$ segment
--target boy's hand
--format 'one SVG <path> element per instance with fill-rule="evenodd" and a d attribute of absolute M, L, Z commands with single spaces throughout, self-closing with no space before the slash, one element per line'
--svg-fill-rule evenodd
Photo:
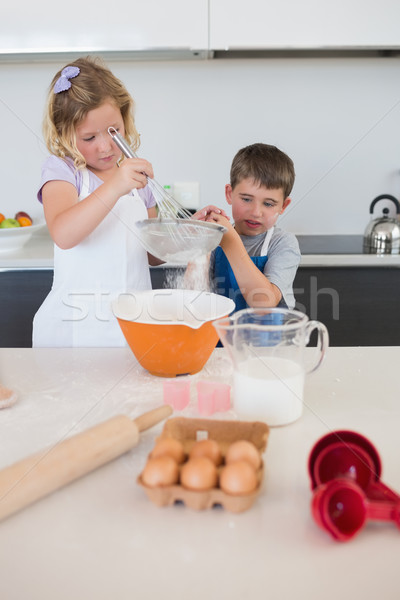
<path fill-rule="evenodd" d="M 224 248 L 228 245 L 236 240 L 240 240 L 239 236 L 230 221 L 228 216 L 218 213 L 214 212 L 210 212 L 206 219 L 207 222 L 213 222 L 223 226 L 228 230 L 225 232 L 220 243 L 220 247 Z"/>
<path fill-rule="evenodd" d="M 225 212 L 225 211 L 213 205 L 209 205 L 204 208 L 201 209 L 193 214 L 191 218 L 202 221 L 210 221 L 214 220 L 212 219 L 207 218 L 213 213 L 215 213 L 223 216 L 228 219 L 228 217 Z"/>

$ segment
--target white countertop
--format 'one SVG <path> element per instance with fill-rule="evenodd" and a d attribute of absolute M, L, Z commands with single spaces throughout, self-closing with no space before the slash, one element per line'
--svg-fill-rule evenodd
<path fill-rule="evenodd" d="M 34 269 L 38 268 L 49 269 L 53 268 L 53 243 L 46 229 L 44 229 L 33 235 L 26 245 L 18 251 L 10 253 L 4 252 L 0 253 L 0 269 Z M 305 267 L 381 267 L 400 267 L 400 255 L 344 254 L 302 254 L 300 266 Z M 170 265 L 162 265 L 158 267 L 151 268 L 164 268 Z"/>
<path fill-rule="evenodd" d="M 38 268 L 49 269 L 53 269 L 54 246 L 47 229 L 43 228 L 32 236 L 30 240 L 20 249 L 12 252 L 0 252 L 0 269 L 34 269 Z"/>
<path fill-rule="evenodd" d="M 385 255 L 363 254 L 303 254 L 301 258 L 300 266 L 305 267 L 387 267 L 400 267 L 400 255 Z"/>
<path fill-rule="evenodd" d="M 181 505 L 157 509 L 135 481 L 163 424 L 143 433 L 139 444 L 132 451 L 0 523 L 0 597 L 9 600 L 77 600 L 188 599 L 286 599 L 329 600 L 361 598 L 365 600 L 398 600 L 400 587 L 399 556 L 400 532 L 392 523 L 369 523 L 351 542 L 340 544 L 316 526 L 310 515 L 311 494 L 307 466 L 309 451 L 318 438 L 335 429 L 352 429 L 368 437 L 379 450 L 383 467 L 382 480 L 394 490 L 400 491 L 400 385 L 398 375 L 400 348 L 330 348 L 322 367 L 307 379 L 304 413 L 300 420 L 286 427 L 272 429 L 264 457 L 265 473 L 263 488 L 252 509 L 237 515 L 218 509 L 196 512 Z M 148 375 L 137 365 L 129 349 L 0 349 L 0 383 L 19 391 L 19 403 L 0 412 L 0 468 L 118 413 L 137 415 L 162 403 L 162 379 Z M 231 379 L 231 368 L 224 349 L 217 349 L 202 372 L 192 377 L 192 382 L 205 377 Z M 192 404 L 179 415 L 197 416 L 193 397 Z"/>

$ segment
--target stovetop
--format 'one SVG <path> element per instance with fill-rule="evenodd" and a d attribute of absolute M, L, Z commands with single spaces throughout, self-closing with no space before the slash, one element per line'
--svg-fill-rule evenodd
<path fill-rule="evenodd" d="M 300 249 L 302 255 L 311 254 L 319 255 L 324 254 L 363 254 L 363 235 L 296 235 L 299 243 Z"/>

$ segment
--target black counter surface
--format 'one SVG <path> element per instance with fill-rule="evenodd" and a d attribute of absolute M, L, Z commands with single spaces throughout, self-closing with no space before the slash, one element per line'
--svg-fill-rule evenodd
<path fill-rule="evenodd" d="M 300 249 L 302 255 L 313 254 L 311 255 L 330 254 L 363 254 L 363 235 L 295 235 L 299 243 Z"/>

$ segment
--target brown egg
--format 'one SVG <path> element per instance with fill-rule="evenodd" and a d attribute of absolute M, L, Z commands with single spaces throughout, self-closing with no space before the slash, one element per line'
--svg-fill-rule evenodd
<path fill-rule="evenodd" d="M 150 455 L 151 458 L 156 458 L 162 456 L 170 456 L 179 464 L 183 463 L 185 459 L 185 454 L 184 449 L 182 444 L 179 440 L 171 438 L 163 438 L 158 441 L 152 451 Z"/>
<path fill-rule="evenodd" d="M 245 440 L 238 440 L 230 445 L 228 448 L 225 459 L 226 464 L 230 464 L 239 460 L 244 460 L 253 466 L 256 470 L 260 467 L 261 463 L 261 457 L 259 452 L 253 443 L 249 441 Z"/>
<path fill-rule="evenodd" d="M 218 478 L 216 466 L 208 457 L 198 457 L 188 460 L 183 466 L 181 470 L 181 476 L 180 480 L 182 486 L 190 490 L 199 491 L 205 491 L 214 487 L 217 485 Z"/>
<path fill-rule="evenodd" d="M 216 466 L 220 465 L 222 461 L 222 455 L 220 447 L 218 443 L 214 440 L 210 439 L 205 440 L 197 441 L 192 447 L 189 454 L 189 459 L 200 457 L 206 457 L 210 459 Z"/>
<path fill-rule="evenodd" d="M 178 482 L 179 476 L 179 470 L 178 465 L 172 457 L 168 456 L 163 456 L 156 458 L 149 458 L 142 473 L 142 479 L 144 483 L 150 487 L 164 486 L 171 485 Z"/>
<path fill-rule="evenodd" d="M 257 487 L 258 481 L 255 469 L 246 461 L 242 460 L 226 465 L 222 470 L 220 476 L 220 487 L 227 494 L 236 496 L 248 494 L 254 491 Z"/>

